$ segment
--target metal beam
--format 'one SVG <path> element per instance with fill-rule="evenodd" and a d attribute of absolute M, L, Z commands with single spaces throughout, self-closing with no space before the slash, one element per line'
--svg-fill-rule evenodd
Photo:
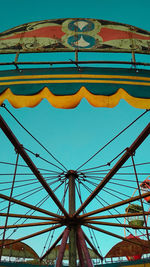
<path fill-rule="evenodd" d="M 100 183 L 96 188 L 86 200 L 81 206 L 74 214 L 74 216 L 78 215 L 79 213 L 83 211 L 83 210 L 93 199 L 103 188 L 109 181 L 113 176 L 121 167 L 129 158 L 136 150 L 142 143 L 147 137 L 150 133 L 150 123 L 149 123 L 137 138 L 132 144 L 126 151 L 123 155 L 109 172 Z"/>
<path fill-rule="evenodd" d="M 131 197 L 131 198 L 115 203 L 99 209 L 93 211 L 88 213 L 86 213 L 82 215 L 80 215 L 80 218 L 82 218 L 90 216 L 104 211 L 109 210 L 113 208 L 115 208 L 119 206 L 133 202 L 140 199 L 140 198 L 144 198 L 150 196 L 150 192 L 146 193 L 145 193 L 140 196 Z"/>
<path fill-rule="evenodd" d="M 68 171 L 66 178 L 67 177 L 69 181 L 68 180 L 69 190 L 69 213 L 70 217 L 72 216 L 75 211 L 75 182 L 76 176 L 73 170 Z M 76 267 L 76 225 L 74 224 L 72 225 L 70 225 L 69 242 L 69 266 L 74 267 Z"/>
<path fill-rule="evenodd" d="M 43 230 L 37 232 L 23 237 L 12 241 L 10 241 L 10 243 L 5 244 L 5 246 L 13 244 L 20 242 L 22 242 L 24 240 L 29 239 L 36 236 L 40 235 L 49 231 L 54 230 L 61 227 L 62 225 L 61 226 L 60 224 Z M 1 248 L 1 244 L 0 246 Z"/>
<path fill-rule="evenodd" d="M 97 60 L 93 61 L 78 61 L 74 60 L 76 61 L 34 61 L 36 62 L 28 61 L 19 61 L 21 62 L 17 61 L 16 60 L 15 65 L 58 65 L 56 64 L 60 65 L 63 64 L 63 65 L 67 64 L 68 65 L 85 64 L 116 64 L 131 65 L 135 65 L 150 66 L 150 63 L 143 62 L 139 62 L 123 61 L 101 61 Z M 5 65 L 14 65 L 14 62 L 0 62 L 0 65 L 4 66 Z"/>
<path fill-rule="evenodd" d="M 78 234 L 77 237 L 77 241 L 76 239 L 77 243 L 76 241 L 77 246 L 78 254 L 79 259 L 80 267 L 85 267 L 85 261 L 83 255 L 83 254 L 80 243 L 80 239 L 78 238 Z"/>
<path fill-rule="evenodd" d="M 4 226 L 0 226 L 0 229 L 5 229 L 3 228 L 9 229 L 16 228 L 27 227 L 40 226 L 54 224 L 60 224 L 60 220 L 55 220 L 57 221 L 53 221 L 41 222 L 33 223 L 21 224 L 7 225 L 6 227 Z"/>
<path fill-rule="evenodd" d="M 0 193 L 0 198 L 4 199 L 8 201 L 10 200 L 10 201 L 14 203 L 28 208 L 39 212 L 44 213 L 48 215 L 60 218 L 61 218 L 63 217 L 59 215 L 48 211 L 44 209 L 42 209 L 38 207 L 32 205 L 22 201 L 14 199 L 15 198 L 11 198 L 5 195 L 1 194 Z"/>
<path fill-rule="evenodd" d="M 46 252 L 41 258 L 40 256 L 40 261 L 42 261 L 49 253 L 50 255 L 50 253 L 56 246 L 61 239 L 63 235 L 64 231 L 63 231 L 53 244 Z"/>
<path fill-rule="evenodd" d="M 66 247 L 67 241 L 69 234 L 70 231 L 68 227 L 64 230 L 64 231 L 61 244 L 60 246 L 58 255 L 56 263 L 56 267 L 60 267 L 62 266 L 62 262 L 64 254 Z"/>
<path fill-rule="evenodd" d="M 116 218 L 120 218 L 124 217 L 123 218 L 135 216 L 139 216 L 143 215 L 143 212 L 136 213 L 135 211 L 135 213 L 131 213 L 117 214 L 108 215 L 98 216 L 94 216 L 90 217 L 92 216 L 86 217 L 84 218 L 84 222 L 89 221 L 87 220 L 92 220 L 90 221 L 95 220 L 107 219 Z M 150 212 L 145 212 L 144 211 L 145 215 L 150 215 Z M 1 212 L 0 214 L 1 216 Z"/>
<path fill-rule="evenodd" d="M 118 227 L 128 228 L 135 229 L 142 229 L 147 230 L 145 229 L 150 230 L 150 227 L 144 226 L 133 226 L 132 224 L 132 226 L 128 224 L 117 223 L 103 222 L 87 220 L 86 223 L 94 224 L 103 225 Z"/>
<path fill-rule="evenodd" d="M 53 200 L 57 206 L 62 212 L 66 217 L 69 217 L 68 213 L 66 211 L 56 196 L 47 183 L 44 179 L 43 177 L 37 168 L 28 155 L 21 144 L 20 144 L 18 140 L 11 130 L 2 117 L 1 115 L 0 118 L 0 126 L 2 130 L 13 145 L 17 151 L 21 156 L 24 160 L 28 166 L 37 178 L 49 195 Z"/>
<path fill-rule="evenodd" d="M 15 214 L 9 213 L 8 217 L 21 218 L 33 219 L 38 220 L 47 220 L 45 221 L 49 220 L 47 221 L 51 220 L 55 221 L 56 219 L 57 218 L 50 217 L 38 216 L 34 215 L 20 214 Z M 4 217 L 8 214 L 6 213 L 1 213 L 0 211 L 0 218 L 2 216 Z"/>
<path fill-rule="evenodd" d="M 148 246 L 146 246 L 141 243 L 140 245 L 140 239 L 137 239 L 137 242 L 133 241 L 130 239 L 128 239 L 126 238 L 113 233 L 114 232 L 110 232 L 100 228 L 94 226 L 89 224 L 85 224 L 84 226 L 85 226 L 92 229 L 106 234 L 122 240 L 125 241 L 126 241 L 133 244 L 141 246 L 148 248 L 150 247 Z"/>
<path fill-rule="evenodd" d="M 85 240 L 83 232 L 80 226 L 77 230 L 78 240 L 80 243 L 80 245 L 84 254 L 86 262 L 87 262 L 87 267 L 93 267 L 93 266 L 90 256 Z"/>
<path fill-rule="evenodd" d="M 19 154 L 17 153 L 16 163 L 15 165 L 15 169 L 14 173 L 13 178 L 11 189 L 10 195 L 9 197 L 9 201 L 7 209 L 7 215 L 5 219 L 5 225 L 3 229 L 4 229 L 3 234 L 1 247 L 0 252 L 0 263 L 1 261 L 3 250 L 4 243 L 5 237 L 7 226 L 8 221 L 8 217 L 11 205 L 11 201 L 10 200 L 13 194 L 14 187 L 16 175 L 18 164 Z"/>
<path fill-rule="evenodd" d="M 93 245 L 84 232 L 83 231 L 85 239 L 92 249 L 97 256 L 102 260 L 103 260 L 103 258 L 97 250 Z"/>

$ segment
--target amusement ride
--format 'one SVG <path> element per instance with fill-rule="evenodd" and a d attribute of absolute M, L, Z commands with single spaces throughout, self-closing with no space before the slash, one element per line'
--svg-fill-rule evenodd
<path fill-rule="evenodd" d="M 57 267 L 62 266 L 64 259 L 68 259 L 70 267 L 83 266 L 94 267 L 94 261 L 103 264 L 105 259 L 119 258 L 123 257 L 130 261 L 139 259 L 150 253 L 149 225 L 150 203 L 150 162 L 144 158 L 144 150 L 149 148 L 150 123 L 138 134 L 138 130 L 134 140 L 129 138 L 129 143 L 120 147 L 120 151 L 115 151 L 115 145 L 110 148 L 113 143 L 117 142 L 122 135 L 144 117 L 149 116 L 150 102 L 150 63 L 136 62 L 135 54 L 150 54 L 150 32 L 130 25 L 96 19 L 72 18 L 68 19 L 56 19 L 27 23 L 5 31 L 0 34 L 0 54 L 15 54 L 15 61 L 0 62 L 0 97 L 1 111 L 7 115 L 7 121 L 0 114 L 0 125 L 1 131 L 9 143 L 10 155 L 14 154 L 15 148 L 15 163 L 5 160 L 6 155 L 1 155 L 0 162 L 5 172 L 0 174 L 1 191 L 0 196 L 1 202 L 0 215 L 2 219 L 0 227 L 1 231 L 0 254 L 1 261 L 6 257 L 32 259 L 31 263 L 48 264 L 55 261 Z M 56 158 L 21 122 L 8 108 L 6 99 L 15 108 L 35 107 L 45 98 L 54 108 L 69 109 L 77 107 L 83 97 L 94 107 L 105 107 L 114 108 L 122 98 L 135 108 L 143 109 L 142 114 L 109 140 L 93 155 L 85 162 L 74 169 L 69 169 Z M 20 54 L 45 53 L 53 53 L 71 52 L 75 54 L 75 60 L 63 61 L 19 61 Z M 80 52 L 113 53 L 130 53 L 133 61 L 79 61 Z M 106 150 L 108 157 L 111 149 L 114 149 L 114 157 L 105 161 L 101 156 L 96 166 L 87 167 L 89 162 L 95 157 Z M 118 243 L 109 250 L 106 255 L 102 254 L 101 247 L 104 243 L 105 236 L 116 239 Z M 33 248 L 26 244 L 26 240 L 35 239 L 41 248 L 40 257 Z M 20 132 L 24 131 L 28 135 L 26 144 L 22 143 L 21 135 L 16 137 L 14 125 L 18 125 Z M 33 140 L 40 148 L 40 153 L 32 149 Z M 43 245 L 42 236 L 44 236 L 45 244 Z M 9 126 L 9 118 L 13 121 Z"/>

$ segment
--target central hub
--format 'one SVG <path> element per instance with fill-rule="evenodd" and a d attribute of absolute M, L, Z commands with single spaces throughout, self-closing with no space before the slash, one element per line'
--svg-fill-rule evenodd
<path fill-rule="evenodd" d="M 78 173 L 77 172 L 73 170 L 69 170 L 66 174 L 65 177 L 68 178 L 71 176 L 75 177 L 73 178 L 78 178 Z"/>

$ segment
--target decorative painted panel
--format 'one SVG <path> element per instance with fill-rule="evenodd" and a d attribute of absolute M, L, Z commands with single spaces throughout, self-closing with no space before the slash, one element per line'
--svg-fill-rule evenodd
<path fill-rule="evenodd" d="M 71 18 L 69 19 L 62 19 L 38 21 L 37 22 L 27 23 L 8 30 L 4 32 L 0 33 L 0 53 L 27 53 L 44 52 L 67 51 L 73 51 L 78 50 L 78 51 L 121 52 L 133 52 L 139 53 L 150 54 L 150 32 L 141 29 L 130 25 L 107 21 L 94 19 L 76 18 Z"/>

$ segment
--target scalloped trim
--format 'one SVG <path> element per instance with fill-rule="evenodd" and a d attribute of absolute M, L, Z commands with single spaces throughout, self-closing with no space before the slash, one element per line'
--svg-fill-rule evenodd
<path fill-rule="evenodd" d="M 111 96 L 95 95 L 89 92 L 85 87 L 81 87 L 81 88 L 77 93 L 73 95 L 61 96 L 57 96 L 51 93 L 49 89 L 47 87 L 43 87 L 45 88 L 38 93 L 38 94 L 31 96 L 14 95 L 9 88 L 3 93 L 1 94 L 0 99 L 0 104 L 1 104 L 7 99 L 13 107 L 17 108 L 28 107 L 34 107 L 38 105 L 43 99 L 47 99 L 52 106 L 56 108 L 69 109 L 74 108 L 79 105 L 80 102 L 84 97 L 92 106 L 97 107 L 107 107 L 112 108 L 119 104 L 120 99 L 124 99 L 127 103 L 136 108 L 145 109 L 150 109 L 150 99 L 144 99 L 133 97 L 126 92 L 123 88 L 119 88 L 117 92 Z"/>

